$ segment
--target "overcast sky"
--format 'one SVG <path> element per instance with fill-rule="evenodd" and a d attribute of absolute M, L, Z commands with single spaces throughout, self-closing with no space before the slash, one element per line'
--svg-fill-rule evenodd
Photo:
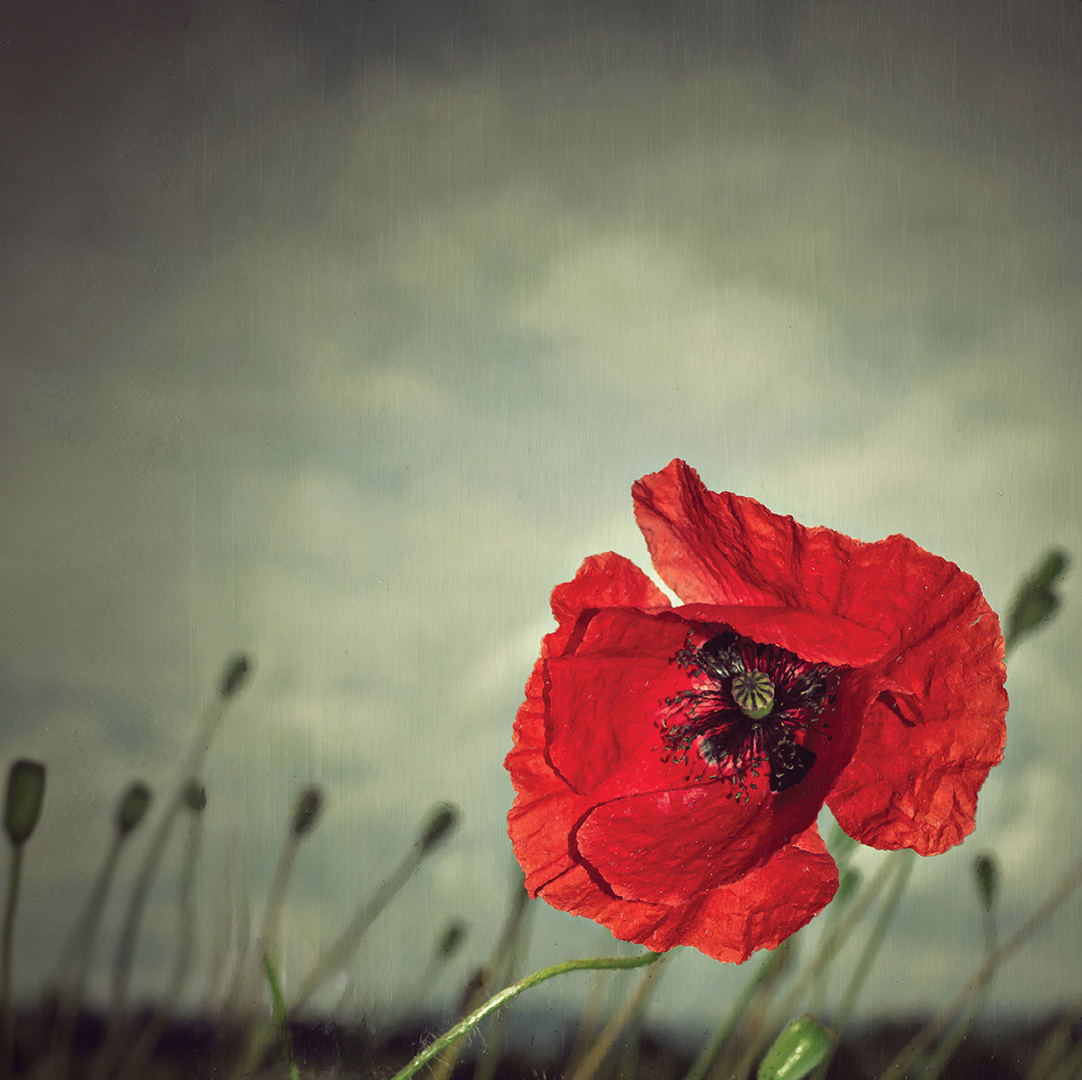
<path fill-rule="evenodd" d="M 225 910 L 248 901 L 256 919 L 295 794 L 309 780 L 326 785 L 328 812 L 297 863 L 283 972 L 293 982 L 397 861 L 432 802 L 451 798 L 465 814 L 459 836 L 424 868 L 360 954 L 352 1000 L 363 1007 L 411 1007 L 431 943 L 451 915 L 471 923 L 470 944 L 432 999 L 448 996 L 491 947 L 513 877 L 504 819 L 513 794 L 502 768 L 514 712 L 549 618 L 548 593 L 590 553 L 612 549 L 648 565 L 631 511 L 631 482 L 681 456 L 713 487 L 755 496 L 774 510 L 871 540 L 899 531 L 972 573 L 1001 612 L 1016 581 L 1051 543 L 1080 555 L 1080 464 L 1082 5 L 981 2 L 759 3 L 381 0 L 362 4 L 126 5 L 5 6 L 0 22 L 0 720 L 4 761 L 26 755 L 48 764 L 47 806 L 27 859 L 15 978 L 24 995 L 41 990 L 107 845 L 116 795 L 135 776 L 165 792 L 228 653 L 250 649 L 259 665 L 209 758 L 200 901 L 202 962 Z M 969 864 L 986 848 L 1003 861 L 1003 930 L 1013 929 L 1074 858 L 1082 821 L 1079 650 L 1082 615 L 1069 579 L 1063 617 L 1011 659 L 1007 758 L 983 788 L 976 832 L 961 849 L 918 865 L 904 911 L 866 995 L 865 1009 L 927 1007 L 948 1000 L 980 956 Z M 1000 980 L 998 1007 L 1039 1010 L 1079 992 L 1077 899 Z M 741 975 L 685 951 L 658 991 L 658 1014 L 692 1021 Z M 139 992 L 157 992 L 172 945 L 180 842 L 170 851 L 139 956 Z M 564 914 L 537 912 L 533 964 L 611 949 L 608 932 Z M 92 988 L 104 992 L 119 907 L 112 909 Z M 584 983 L 536 1000 L 571 1001 Z"/>

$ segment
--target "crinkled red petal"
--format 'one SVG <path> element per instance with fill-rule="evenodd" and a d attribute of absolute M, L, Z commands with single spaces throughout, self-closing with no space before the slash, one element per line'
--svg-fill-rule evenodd
<path fill-rule="evenodd" d="M 554 771 L 548 756 L 545 697 L 546 659 L 575 649 L 578 635 L 598 611 L 617 605 L 639 606 L 645 609 L 664 609 L 670 606 L 666 596 L 628 559 L 610 552 L 585 559 L 573 581 L 557 586 L 552 595 L 552 608 L 559 626 L 543 640 L 541 654 L 526 685 L 526 699 L 518 711 L 514 727 L 514 744 L 505 761 L 516 791 L 515 805 L 509 815 L 509 832 L 517 856 L 527 876 L 527 887 L 533 891 L 570 866 L 569 838 L 577 818 L 589 808 L 587 803 L 570 797 L 574 794 Z"/>
<path fill-rule="evenodd" d="M 890 645 L 880 658 L 861 665 L 872 690 L 861 741 L 829 804 L 851 836 L 878 847 L 909 847 L 931 854 L 958 842 L 973 829 L 976 794 L 991 766 L 1001 760 L 1007 702 L 1002 640 L 997 620 L 971 577 L 901 535 L 867 545 L 826 528 L 806 528 L 746 497 L 707 491 L 694 469 L 676 460 L 660 472 L 643 478 L 633 488 L 637 518 L 660 576 L 685 602 L 792 608 L 836 616 L 880 634 Z"/>
<path fill-rule="evenodd" d="M 736 799 L 737 789 L 724 779 L 703 783 L 704 763 L 665 760 L 658 721 L 667 713 L 666 700 L 693 683 L 689 673 L 673 661 L 692 625 L 701 629 L 705 619 L 718 631 L 733 621 L 741 634 L 769 627 L 788 645 L 794 633 L 806 635 L 816 615 L 767 611 L 764 623 L 755 623 L 756 609 L 698 607 L 652 611 L 624 608 L 568 612 L 579 628 L 561 644 L 561 655 L 540 660 L 516 724 L 516 746 L 508 760 L 517 795 L 510 829 L 531 887 L 538 887 L 572 863 L 579 864 L 616 896 L 645 902 L 681 903 L 749 873 L 810 826 L 858 741 L 865 697 L 853 694 L 844 678 L 832 708 L 807 732 L 803 743 L 817 755 L 816 769 L 799 785 L 777 796 L 769 791 L 765 776 L 750 778 L 746 801 Z M 870 646 L 859 632 L 848 643 L 853 650 Z"/>
<path fill-rule="evenodd" d="M 947 563 L 949 570 L 922 598 L 923 637 L 907 641 L 892 663 L 870 674 L 869 685 L 876 693 L 865 714 L 860 741 L 827 801 L 839 822 L 850 835 L 868 845 L 883 848 L 910 847 L 924 855 L 935 854 L 961 842 L 974 828 L 978 792 L 989 772 L 1002 758 L 1008 700 L 1004 685 L 1004 648 L 998 621 L 972 579 Z"/>
<path fill-rule="evenodd" d="M 627 901 L 612 896 L 582 867 L 576 865 L 541 889 L 540 895 L 553 907 L 592 919 L 609 928 L 615 936 L 660 952 L 685 944 L 723 962 L 744 962 L 756 949 L 774 948 L 811 919 L 832 899 L 837 887 L 837 870 L 814 825 L 774 854 L 767 863 L 733 883 L 698 894 L 687 903 L 662 904 Z"/>
<path fill-rule="evenodd" d="M 572 838 L 572 858 L 585 864 L 593 876 L 618 898 L 668 904 L 687 903 L 698 894 L 738 880 L 765 863 L 774 853 L 813 824 L 825 798 L 849 760 L 860 733 L 859 723 L 866 702 L 861 685 L 851 688 L 844 680 L 837 692 L 835 704 L 806 735 L 803 743 L 817 755 L 815 768 L 799 785 L 778 794 L 770 792 L 766 776 L 749 778 L 746 799 L 736 799 L 736 789 L 726 780 L 698 782 L 704 770 L 701 762 L 659 764 L 657 743 L 644 744 L 646 762 L 629 759 L 623 770 L 598 785 L 591 796 L 596 803 L 580 821 Z"/>

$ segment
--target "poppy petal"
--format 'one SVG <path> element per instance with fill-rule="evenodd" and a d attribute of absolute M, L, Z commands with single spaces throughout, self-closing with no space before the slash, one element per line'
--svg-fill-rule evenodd
<path fill-rule="evenodd" d="M 860 741 L 827 802 L 845 832 L 862 842 L 882 849 L 910 847 L 924 855 L 935 854 L 959 843 L 974 829 L 977 795 L 991 768 L 1002 759 L 1007 703 L 1003 643 L 997 620 L 971 578 L 956 570 L 953 577 L 926 596 L 922 616 L 926 623 L 921 641 L 908 642 L 882 671 L 868 674 L 869 685 L 877 692 L 865 712 Z"/>
<path fill-rule="evenodd" d="M 628 901 L 612 897 L 581 867 L 575 867 L 546 886 L 540 894 L 551 906 L 598 921 L 622 940 L 633 941 L 659 952 L 686 944 L 722 962 L 741 963 L 759 948 L 774 948 L 811 919 L 833 898 L 838 883 L 837 870 L 814 824 L 762 865 L 737 881 L 698 895 L 690 903 L 671 905 Z"/>

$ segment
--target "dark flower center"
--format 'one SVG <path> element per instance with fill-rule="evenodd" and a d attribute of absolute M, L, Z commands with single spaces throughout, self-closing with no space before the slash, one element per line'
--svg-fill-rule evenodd
<path fill-rule="evenodd" d="M 761 644 L 726 631 L 695 647 L 691 635 L 673 660 L 694 678 L 694 685 L 665 700 L 661 728 L 665 759 L 686 763 L 694 752 L 706 766 L 698 780 L 713 770 L 715 778 L 729 780 L 746 802 L 750 778 L 757 778 L 765 761 L 769 766 L 769 788 L 774 793 L 784 792 L 801 782 L 816 763 L 816 754 L 796 738 L 818 722 L 836 690 L 838 674 L 830 665 L 809 663 L 781 647 Z"/>

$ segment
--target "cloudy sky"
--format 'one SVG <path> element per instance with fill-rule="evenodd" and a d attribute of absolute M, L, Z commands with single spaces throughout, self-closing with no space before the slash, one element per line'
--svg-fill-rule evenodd
<path fill-rule="evenodd" d="M 210 753 L 199 886 L 201 973 L 230 910 L 258 914 L 295 794 L 308 781 L 325 785 L 328 811 L 299 858 L 288 914 L 284 978 L 294 981 L 402 855 L 430 804 L 450 798 L 465 815 L 461 832 L 415 879 L 360 952 L 348 999 L 364 1008 L 413 1008 L 431 944 L 448 917 L 466 918 L 472 937 L 430 1000 L 444 1000 L 492 946 L 513 879 L 504 819 L 513 794 L 502 767 L 521 690 L 549 620 L 548 594 L 587 554 L 610 549 L 647 561 L 631 512 L 631 482 L 681 456 L 713 487 L 753 495 L 777 511 L 870 540 L 900 531 L 972 573 L 1001 612 L 1017 580 L 1051 543 L 1080 554 L 1082 280 L 1082 8 L 1075 4 L 826 2 L 618 3 L 553 0 L 378 0 L 366 3 L 7 6 L 0 18 L 0 546 L 0 731 L 5 761 L 24 755 L 48 764 L 47 806 L 27 859 L 15 982 L 26 996 L 43 988 L 109 841 L 111 811 L 121 787 L 137 776 L 166 792 L 228 653 L 250 649 L 258 668 Z M 922 1009 L 947 1000 L 980 957 L 969 865 L 977 851 L 994 850 L 1003 864 L 1002 928 L 1013 928 L 1075 858 L 1082 814 L 1078 655 L 1082 616 L 1069 578 L 1064 616 L 1011 660 L 1008 756 L 983 789 L 976 833 L 961 849 L 921 864 L 863 1006 Z M 994 1001 L 1003 1010 L 1041 1009 L 1078 994 L 1077 899 L 1006 972 Z M 158 993 L 173 945 L 182 833 L 168 852 L 137 963 L 138 992 Z M 727 995 L 742 974 L 685 952 L 655 1007 L 667 1018 L 696 1020 L 698 1003 Z M 611 949 L 608 933 L 571 916 L 537 911 L 532 964 Z M 110 907 L 91 990 L 104 995 L 120 904 Z M 122 867 L 118 899 L 150 836 L 146 828 Z M 584 982 L 537 999 L 573 1002 Z"/>

